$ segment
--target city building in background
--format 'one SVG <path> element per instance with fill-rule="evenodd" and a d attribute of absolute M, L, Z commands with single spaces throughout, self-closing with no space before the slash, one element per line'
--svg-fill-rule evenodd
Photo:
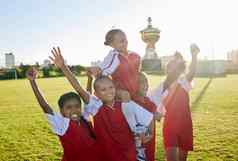
<path fill-rule="evenodd" d="M 8 68 L 13 68 L 15 65 L 15 57 L 13 53 L 6 53 L 5 56 L 5 67 Z"/>
<path fill-rule="evenodd" d="M 228 73 L 237 73 L 238 71 L 238 49 L 234 50 L 233 50 L 227 53 L 227 60 L 228 60 L 226 65 L 226 69 Z"/>
<path fill-rule="evenodd" d="M 227 61 L 225 60 L 199 60 L 197 66 L 197 76 L 225 76 L 226 74 L 226 65 Z"/>
<path fill-rule="evenodd" d="M 167 56 L 162 56 L 160 57 L 161 63 L 161 69 L 164 70 L 166 69 L 166 66 L 168 63 L 173 57 L 172 53 L 171 55 Z"/>
<path fill-rule="evenodd" d="M 42 67 L 45 68 L 49 68 L 51 64 L 51 61 L 47 59 L 46 58 L 43 62 Z"/>
<path fill-rule="evenodd" d="M 95 66 L 94 67 L 99 65 L 101 62 L 100 60 L 96 60 L 98 61 L 93 61 L 91 62 L 91 66 Z"/>
<path fill-rule="evenodd" d="M 231 62 L 233 64 L 237 64 L 238 66 L 238 48 L 237 50 L 233 50 L 227 53 L 227 60 Z"/>

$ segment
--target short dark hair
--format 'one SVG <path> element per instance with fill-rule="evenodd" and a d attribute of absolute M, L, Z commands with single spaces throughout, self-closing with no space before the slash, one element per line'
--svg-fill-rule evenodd
<path fill-rule="evenodd" d="M 119 33 L 126 34 L 120 29 L 110 29 L 112 30 L 108 31 L 105 37 L 105 40 L 104 45 L 110 45 L 111 44 L 113 40 L 115 35 Z"/>
<path fill-rule="evenodd" d="M 60 109 L 62 109 L 66 101 L 70 100 L 71 99 L 76 99 L 80 102 L 79 103 L 81 107 L 81 100 L 79 95 L 74 92 L 70 92 L 66 93 L 60 96 L 60 97 L 58 101 L 58 105 Z"/>
<path fill-rule="evenodd" d="M 99 81 L 100 82 L 103 80 L 108 80 L 112 82 L 112 79 L 108 76 L 100 75 L 102 76 L 97 77 L 94 82 L 93 86 L 95 91 L 96 91 Z"/>

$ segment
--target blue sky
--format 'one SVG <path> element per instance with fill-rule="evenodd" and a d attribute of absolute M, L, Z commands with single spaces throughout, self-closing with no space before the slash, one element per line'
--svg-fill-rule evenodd
<path fill-rule="evenodd" d="M 234 0 L 222 0 L 218 1 L 212 0 L 182 0 L 178 1 L 174 0 L 85 0 L 64 1 L 44 0 L 39 1 L 17 0 L 6 1 L 0 0 L 0 20 L 1 24 L 0 35 L 0 66 L 3 62 L 5 52 L 12 52 L 15 54 L 17 63 L 33 63 L 37 61 L 41 62 L 49 56 L 51 47 L 55 45 L 61 46 L 63 54 L 69 64 L 76 64 L 89 65 L 91 61 L 101 60 L 107 53 L 109 49 L 103 45 L 105 33 L 113 26 L 123 29 L 126 33 L 129 41 L 129 49 L 137 52 L 142 56 L 144 55 L 145 45 L 141 40 L 139 31 L 145 28 L 147 24 L 146 20 L 148 16 L 152 16 L 152 24 L 161 30 L 161 37 L 156 46 L 159 56 L 172 54 L 176 50 L 180 50 L 189 60 L 189 44 L 195 42 L 200 46 L 201 50 L 200 58 L 209 57 L 207 58 L 225 59 L 227 51 L 238 48 L 238 22 L 236 16 L 238 15 L 237 2 Z"/>

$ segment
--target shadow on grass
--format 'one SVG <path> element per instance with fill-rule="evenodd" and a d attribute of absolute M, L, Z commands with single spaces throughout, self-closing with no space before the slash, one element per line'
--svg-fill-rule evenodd
<path fill-rule="evenodd" d="M 212 82 L 213 79 L 212 76 L 203 88 L 199 94 L 196 98 L 195 101 L 192 102 L 192 111 L 195 109 L 204 95 L 206 91 Z"/>

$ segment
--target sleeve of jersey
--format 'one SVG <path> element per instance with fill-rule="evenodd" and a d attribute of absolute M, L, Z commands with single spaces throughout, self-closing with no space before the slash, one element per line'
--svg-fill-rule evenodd
<path fill-rule="evenodd" d="M 153 103 L 156 104 L 157 108 L 156 111 L 164 116 L 166 112 L 166 110 L 162 102 L 162 98 L 163 99 L 168 95 L 168 91 L 163 92 L 163 89 L 161 84 L 160 86 L 151 91 L 148 95 L 148 96 Z"/>
<path fill-rule="evenodd" d="M 164 105 L 163 106 L 162 101 L 163 97 L 166 97 L 167 93 L 168 92 L 164 92 L 163 94 L 162 89 L 163 91 L 161 84 L 160 86 L 149 92 L 148 96 L 149 98 L 157 107 L 156 111 L 161 114 L 164 115 L 165 115 L 166 111 Z"/>
<path fill-rule="evenodd" d="M 186 92 L 190 92 L 192 89 L 194 85 L 193 86 L 194 82 L 192 82 L 194 81 L 190 82 L 184 77 L 179 79 L 178 78 L 178 82 L 181 86 Z"/>
<path fill-rule="evenodd" d="M 99 109 L 103 104 L 102 101 L 95 96 L 91 95 L 89 101 L 89 103 L 87 104 L 85 104 L 83 115 L 84 118 L 89 121 L 90 119 L 90 115 L 95 116 L 97 113 Z"/>
<path fill-rule="evenodd" d="M 110 51 L 109 53 L 104 59 L 98 66 L 102 71 L 102 75 L 106 75 L 104 76 L 110 75 L 115 72 L 115 71 L 119 65 L 120 63 L 118 56 L 118 53 L 114 51 Z"/>
<path fill-rule="evenodd" d="M 130 102 L 123 102 L 122 105 L 122 111 L 130 128 L 131 130 L 131 131 L 135 132 L 136 127 L 138 123 L 136 119 L 136 118 L 133 108 L 134 108 L 131 104 Z"/>
<path fill-rule="evenodd" d="M 153 113 L 152 113 L 148 111 L 143 107 L 139 105 L 132 101 L 131 106 L 134 106 L 133 110 L 134 109 L 135 109 L 135 113 L 137 121 L 140 125 L 146 126 L 146 127 L 150 125 L 150 124 L 153 119 L 153 115 L 154 117 Z"/>
<path fill-rule="evenodd" d="M 134 102 L 135 101 L 129 101 L 131 102 L 124 103 L 122 104 L 123 110 L 123 111 L 127 111 L 122 113 L 126 113 L 125 117 L 126 117 L 128 123 L 132 131 L 133 131 L 137 124 L 138 126 L 138 124 L 148 127 L 151 122 L 153 118 L 153 114 L 148 111 L 139 105 Z"/>
<path fill-rule="evenodd" d="M 158 87 L 148 93 L 148 96 L 151 101 L 156 104 L 157 108 L 159 106 L 161 99 L 161 91 L 160 87 Z"/>
<path fill-rule="evenodd" d="M 68 118 L 63 117 L 61 114 L 54 113 L 53 115 L 51 114 L 46 114 L 46 116 L 53 132 L 54 133 L 57 135 L 62 136 L 64 135 L 67 130 L 69 126 L 70 119 Z"/>

